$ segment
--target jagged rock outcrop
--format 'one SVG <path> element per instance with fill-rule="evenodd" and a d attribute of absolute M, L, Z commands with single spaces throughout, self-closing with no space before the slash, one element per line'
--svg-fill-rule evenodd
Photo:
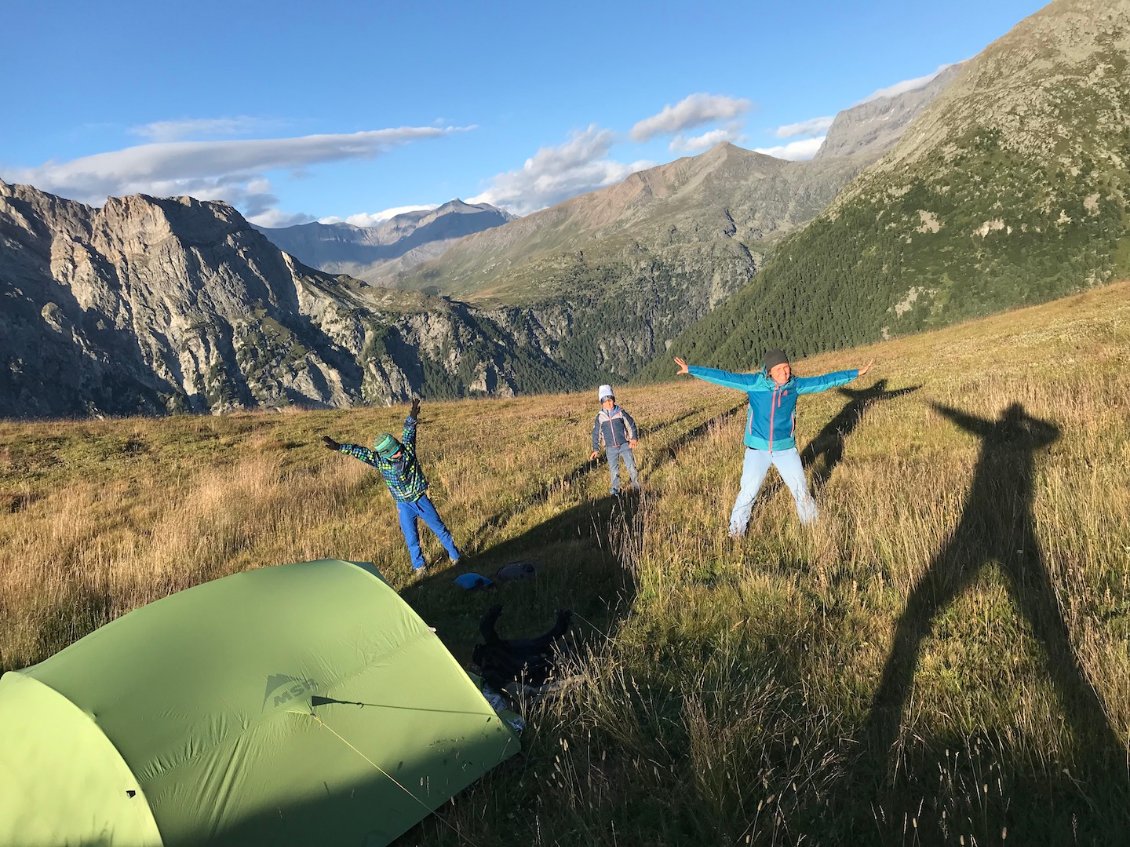
<path fill-rule="evenodd" d="M 517 341 L 489 316 L 461 304 L 413 293 L 373 290 L 352 280 L 313 271 L 276 248 L 227 204 L 136 196 L 111 199 L 99 210 L 24 186 L 0 184 L 0 415 L 8 417 L 209 411 L 294 404 L 337 406 L 398 401 L 422 391 L 449 396 L 481 391 L 509 395 L 533 372 L 548 386 L 563 387 L 569 378 L 543 351 L 554 339 Z"/>

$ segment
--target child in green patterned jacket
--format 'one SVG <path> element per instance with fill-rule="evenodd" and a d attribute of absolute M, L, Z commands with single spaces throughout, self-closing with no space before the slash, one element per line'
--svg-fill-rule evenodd
<path fill-rule="evenodd" d="M 461 555 L 449 531 L 427 494 L 428 483 L 419 464 L 415 449 L 415 440 L 420 401 L 415 398 L 404 424 L 400 442 L 387 432 L 375 438 L 373 450 L 358 445 L 340 443 L 326 435 L 322 438 L 327 448 L 350 455 L 376 468 L 381 474 L 397 506 L 400 527 L 408 547 L 414 571 L 424 571 L 426 564 L 419 542 L 418 520 L 422 520 L 433 532 L 444 546 L 453 564 L 458 563 Z"/>

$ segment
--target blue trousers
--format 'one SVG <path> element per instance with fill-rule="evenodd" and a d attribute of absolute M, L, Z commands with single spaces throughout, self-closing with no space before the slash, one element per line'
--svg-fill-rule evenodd
<path fill-rule="evenodd" d="M 418 520 L 422 520 L 441 542 L 453 562 L 458 560 L 461 555 L 449 531 L 428 496 L 424 494 L 415 501 L 397 501 L 399 524 L 409 550 L 413 569 L 418 570 L 425 567 L 426 563 L 419 542 Z"/>
<path fill-rule="evenodd" d="M 745 533 L 756 496 L 771 465 L 776 467 L 783 481 L 793 495 L 798 515 L 803 525 L 817 521 L 818 513 L 816 505 L 810 494 L 799 454 L 795 448 L 776 451 L 758 450 L 746 447 L 739 493 L 736 499 L 730 519 L 729 532 L 731 536 L 741 536 Z"/>

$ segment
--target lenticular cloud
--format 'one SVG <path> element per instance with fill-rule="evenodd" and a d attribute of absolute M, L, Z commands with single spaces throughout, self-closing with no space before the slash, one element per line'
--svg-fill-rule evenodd
<path fill-rule="evenodd" d="M 412 141 L 443 136 L 467 130 L 472 127 L 402 127 L 343 134 L 324 134 L 287 138 L 208 141 L 182 141 L 147 144 L 12 172 L 8 175 L 13 181 L 30 183 L 42 189 L 86 202 L 101 203 L 107 196 L 137 193 L 164 194 L 170 186 L 200 187 L 210 185 L 251 184 L 270 170 L 299 168 L 318 163 L 379 156 L 392 148 Z"/>

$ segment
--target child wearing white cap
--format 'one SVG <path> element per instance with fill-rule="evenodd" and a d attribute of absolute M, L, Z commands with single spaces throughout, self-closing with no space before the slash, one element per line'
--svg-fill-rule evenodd
<path fill-rule="evenodd" d="M 597 459 L 602 443 L 608 459 L 612 496 L 618 496 L 620 487 L 619 467 L 621 460 L 628 472 L 633 490 L 639 490 L 638 475 L 633 452 L 638 440 L 638 429 L 635 422 L 629 414 L 616 404 L 614 393 L 610 385 L 600 385 L 597 396 L 601 407 L 595 418 L 592 434 L 592 450 L 590 460 Z"/>

